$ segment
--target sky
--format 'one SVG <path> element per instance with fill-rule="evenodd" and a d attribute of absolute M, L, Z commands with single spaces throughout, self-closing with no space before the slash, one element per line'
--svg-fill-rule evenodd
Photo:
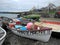
<path fill-rule="evenodd" d="M 1 11 L 4 12 L 8 12 L 6 11 L 11 12 L 12 11 L 13 12 L 17 12 L 26 11 L 30 11 L 28 10 L 32 9 L 32 7 L 36 6 L 34 7 L 39 8 L 45 7 L 50 3 L 52 3 L 56 5 L 56 6 L 60 6 L 60 1 L 58 0 L 0 0 L 0 13 Z"/>

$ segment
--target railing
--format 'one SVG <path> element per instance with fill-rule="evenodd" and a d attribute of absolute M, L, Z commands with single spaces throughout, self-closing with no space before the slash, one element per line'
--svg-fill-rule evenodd
<path fill-rule="evenodd" d="M 52 27 L 51 29 L 50 27 L 48 31 L 47 29 L 43 30 L 42 29 L 40 30 L 25 30 L 25 31 L 14 29 L 13 30 L 11 29 L 13 31 L 17 31 L 17 33 L 22 34 L 26 35 L 24 34 L 29 35 L 35 35 L 33 34 L 40 35 L 44 35 L 51 34 Z"/>

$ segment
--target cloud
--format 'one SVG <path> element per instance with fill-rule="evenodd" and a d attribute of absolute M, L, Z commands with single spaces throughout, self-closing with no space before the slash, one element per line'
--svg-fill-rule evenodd
<path fill-rule="evenodd" d="M 50 3 L 52 3 L 56 5 L 57 6 L 59 6 L 60 5 L 60 1 L 58 0 L 0 0 L 0 11 L 22 11 L 29 10 L 34 6 L 36 6 L 38 8 L 44 7 L 48 5 Z"/>

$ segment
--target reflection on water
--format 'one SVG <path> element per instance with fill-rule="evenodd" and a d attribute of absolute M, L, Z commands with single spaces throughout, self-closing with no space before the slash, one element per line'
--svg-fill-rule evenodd
<path fill-rule="evenodd" d="M 17 17 L 18 14 L 0 14 L 0 16 L 5 16 L 6 17 L 13 18 Z"/>

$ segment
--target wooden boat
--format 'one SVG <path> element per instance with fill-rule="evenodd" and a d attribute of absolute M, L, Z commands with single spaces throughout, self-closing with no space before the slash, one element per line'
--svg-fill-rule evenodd
<path fill-rule="evenodd" d="M 22 30 L 14 28 L 9 28 L 13 33 L 19 36 L 20 36 L 32 39 L 39 40 L 45 42 L 49 41 L 52 31 L 51 32 L 52 28 L 44 27 L 42 29 L 38 30 Z"/>
<path fill-rule="evenodd" d="M 16 28 L 11 28 L 11 27 L 7 26 L 9 30 L 11 30 L 15 34 L 19 36 L 26 37 L 26 38 L 35 39 L 35 40 L 39 40 L 44 42 L 48 42 L 50 38 L 52 32 L 51 30 L 52 30 L 52 28 L 44 27 L 42 29 L 38 30 L 36 29 L 36 30 L 25 30 L 25 31 L 23 31 L 18 28 L 17 30 Z M 17 21 L 17 22 L 20 22 L 14 19 L 14 25 L 17 24 L 17 23 L 15 23 Z M 11 22 L 10 22 L 11 23 Z M 19 23 L 18 23 L 19 24 Z"/>
<path fill-rule="evenodd" d="M 42 21 L 46 24 L 43 24 L 44 26 L 52 28 L 52 37 L 56 38 L 60 38 L 60 21 L 55 21 L 47 20 Z"/>
<path fill-rule="evenodd" d="M 3 41 L 4 42 L 6 34 L 6 31 L 2 28 L 0 26 L 0 45 L 2 45 Z"/>

